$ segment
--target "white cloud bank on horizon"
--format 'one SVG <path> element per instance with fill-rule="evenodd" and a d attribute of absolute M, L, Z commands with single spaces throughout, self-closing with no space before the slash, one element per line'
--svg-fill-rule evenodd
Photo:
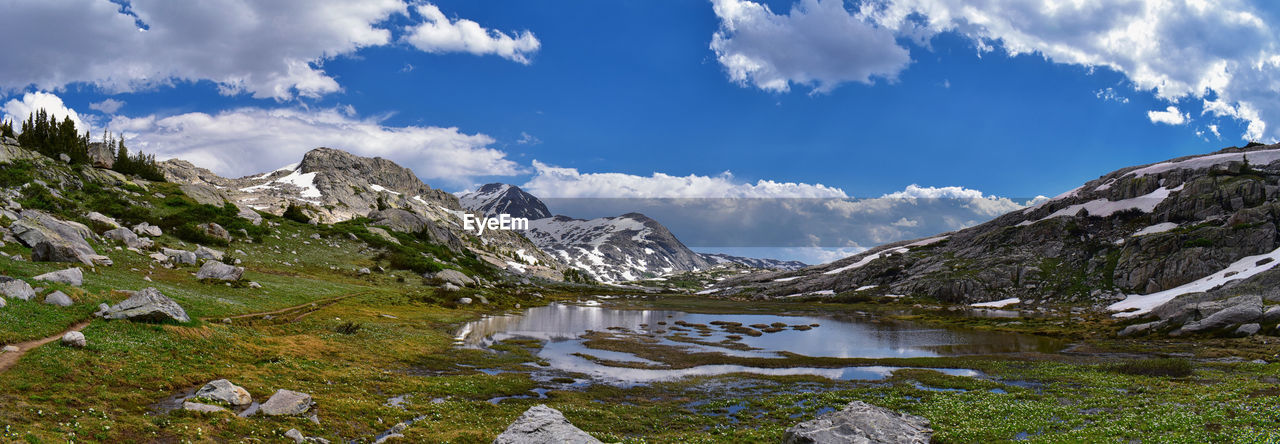
<path fill-rule="evenodd" d="M 288 100 L 298 97 L 316 97 L 340 91 L 342 87 L 322 69 L 324 61 L 368 47 L 392 44 L 392 32 L 383 24 L 394 15 L 408 15 L 410 3 L 403 0 L 214 0 L 198 2 L 177 2 L 165 0 L 132 0 L 126 7 L 106 0 L 68 0 L 51 2 L 11 2 L 0 16 L 0 29 L 5 29 L 8 46 L 24 50 L 7 52 L 5 64 L 0 64 L 0 91 L 18 91 L 32 86 L 52 92 L 75 83 L 91 84 L 115 93 L 139 91 L 180 82 L 213 81 L 224 95 L 250 94 L 254 97 Z M 424 19 L 407 40 L 414 48 L 431 53 L 466 52 L 479 55 L 492 54 L 526 64 L 529 56 L 540 45 L 532 33 L 523 30 L 515 39 L 466 19 L 449 20 L 433 4 L 423 3 L 413 5 Z"/>
<path fill-rule="evenodd" d="M 552 166 L 534 159 L 533 166 L 535 173 L 531 179 L 519 187 L 541 198 L 844 198 L 848 195 L 841 189 L 820 184 L 781 182 L 761 179 L 754 184 L 736 182 L 729 171 L 716 176 L 702 176 L 698 175 L 676 176 L 655 172 L 650 176 L 641 176 L 622 173 L 581 173 L 577 169 Z"/>
<path fill-rule="evenodd" d="M 905 38 L 925 48 L 935 35 L 952 32 L 972 40 L 981 52 L 1002 49 L 1007 55 L 1037 54 L 1054 63 L 1109 68 L 1126 76 L 1135 88 L 1172 103 L 1192 97 L 1203 102 L 1203 115 L 1231 118 L 1247 124 L 1243 139 L 1276 141 L 1280 133 L 1280 51 L 1280 39 L 1252 4 L 1242 0 L 1204 1 L 1133 0 L 1122 2 L 1063 2 L 1051 0 L 979 0 L 964 2 L 941 0 L 870 0 L 849 11 L 840 0 L 798 0 L 788 15 L 776 15 L 760 2 L 745 0 L 711 0 L 721 28 L 714 33 L 712 49 L 733 82 L 775 92 L 787 91 L 790 84 L 810 85 L 819 93 L 849 81 L 868 82 L 871 76 L 894 77 L 910 60 L 888 63 L 899 59 L 870 56 L 907 52 L 897 40 Z M 806 57 L 802 54 L 821 54 L 825 57 Z"/>

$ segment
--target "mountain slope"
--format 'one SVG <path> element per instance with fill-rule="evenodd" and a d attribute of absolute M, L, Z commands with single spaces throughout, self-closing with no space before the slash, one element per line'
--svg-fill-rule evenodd
<path fill-rule="evenodd" d="M 751 294 L 763 297 L 845 294 L 915 295 L 956 303 L 1017 299 L 1024 304 L 1076 301 L 1100 306 L 1162 294 L 1132 308 L 1147 310 L 1178 295 L 1182 286 L 1222 271 L 1216 284 L 1187 289 L 1198 292 L 1246 274 L 1222 272 L 1232 266 L 1262 273 L 1248 281 L 1266 278 L 1271 263 L 1264 256 L 1247 266 L 1235 264 L 1244 258 L 1271 253 L 1280 247 L 1276 226 L 1280 218 L 1280 145 L 1229 148 L 1210 155 L 1188 157 L 1115 171 L 1041 204 L 1007 214 L 974 227 L 926 239 L 888 244 L 846 259 L 793 272 L 759 274 L 726 280 L 708 292 L 723 294 Z M 1115 304 L 1114 309 L 1126 309 L 1125 304 Z"/>
<path fill-rule="evenodd" d="M 479 212 L 488 216 L 495 216 L 501 214 L 507 214 L 512 217 L 525 218 L 532 220 L 547 218 L 553 216 L 543 202 L 534 196 L 513 185 L 498 183 L 489 183 L 475 191 L 462 194 L 458 196 L 460 202 L 463 207 L 471 211 Z"/>
<path fill-rule="evenodd" d="M 462 215 L 465 211 L 456 197 L 449 193 L 429 187 L 410 170 L 386 159 L 363 157 L 332 148 L 318 148 L 305 153 L 300 163 L 262 174 L 235 179 L 225 178 L 181 160 L 170 160 L 159 163 L 168 181 L 180 184 L 186 194 L 194 196 L 203 203 L 220 204 L 225 201 L 246 208 L 281 216 L 291 204 L 305 206 L 303 212 L 316 222 L 331 223 L 363 217 L 371 218 L 371 226 L 380 226 L 394 231 L 427 233 L 433 241 L 457 249 L 469 249 L 494 266 L 550 278 L 560 278 L 563 266 L 516 232 L 504 230 L 489 230 L 480 235 L 463 229 Z"/>

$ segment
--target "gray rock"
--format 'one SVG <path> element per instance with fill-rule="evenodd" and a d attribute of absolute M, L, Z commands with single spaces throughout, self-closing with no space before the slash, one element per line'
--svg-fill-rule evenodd
<path fill-rule="evenodd" d="M 373 225 L 383 226 L 394 231 L 408 233 L 416 233 L 422 231 L 430 222 L 426 219 L 414 213 L 400 209 L 388 209 L 370 213 L 368 216 L 373 221 Z"/>
<path fill-rule="evenodd" d="M 89 158 L 94 167 L 98 168 L 111 169 L 114 165 L 115 157 L 111 148 L 106 143 L 100 142 L 91 142 L 88 147 L 88 152 Z"/>
<path fill-rule="evenodd" d="M 0 278 L 0 294 L 7 297 L 24 301 L 28 301 L 36 297 L 36 293 L 32 287 L 26 282 L 21 280 L 9 278 Z"/>
<path fill-rule="evenodd" d="M 95 317 L 105 317 L 106 313 L 110 310 L 110 306 L 105 303 L 100 303 L 97 310 L 94 314 Z"/>
<path fill-rule="evenodd" d="M 60 160 L 64 163 L 68 163 L 68 165 L 71 161 L 71 160 L 70 156 L 64 153 L 60 153 L 58 156 L 59 160 Z"/>
<path fill-rule="evenodd" d="M 240 279 L 244 272 L 244 268 L 232 266 L 218 261 L 207 261 L 200 269 L 195 276 L 199 279 L 209 279 L 225 281 L 236 281 Z"/>
<path fill-rule="evenodd" d="M 46 304 L 55 305 L 63 307 L 68 307 L 74 304 L 70 297 L 61 291 L 55 291 L 45 296 L 44 302 Z"/>
<path fill-rule="evenodd" d="M 1233 333 L 1237 336 L 1251 336 L 1258 333 L 1261 329 L 1261 325 L 1257 323 L 1247 323 L 1239 326 Z"/>
<path fill-rule="evenodd" d="M 245 219 L 249 221 L 255 225 L 261 225 L 263 218 L 258 212 L 247 206 L 239 206 L 237 216 L 241 218 Z"/>
<path fill-rule="evenodd" d="M 2 297 L 0 297 L 0 308 L 3 308 L 7 306 L 7 304 L 6 300 Z"/>
<path fill-rule="evenodd" d="M 157 262 L 167 262 L 170 260 L 170 256 L 164 254 L 164 253 L 159 252 L 148 255 L 150 258 Z"/>
<path fill-rule="evenodd" d="M 384 229 L 377 227 L 373 227 L 371 226 L 366 229 L 371 233 L 378 236 L 387 241 L 395 244 L 400 245 L 401 243 L 399 240 Z"/>
<path fill-rule="evenodd" d="M 80 268 L 72 268 L 43 274 L 34 277 L 35 280 L 60 283 L 73 286 L 80 286 L 83 282 L 83 274 Z"/>
<path fill-rule="evenodd" d="M 256 282 L 252 281 L 248 283 L 248 287 L 250 288 L 257 289 L 262 288 L 262 285 Z"/>
<path fill-rule="evenodd" d="M 368 268 L 361 268 L 356 272 L 360 275 L 367 275 L 371 274 L 371 270 Z"/>
<path fill-rule="evenodd" d="M 194 265 L 198 263 L 198 258 L 194 252 L 182 250 L 164 248 L 160 251 L 174 263 L 179 264 Z"/>
<path fill-rule="evenodd" d="M 162 235 L 162 231 L 159 227 L 151 225 L 145 222 L 133 226 L 132 230 L 136 233 L 140 235 L 144 235 L 152 237 L 158 237 Z"/>
<path fill-rule="evenodd" d="M 97 212 L 89 212 L 86 216 L 90 221 L 98 223 L 111 228 L 119 228 L 120 226 L 117 221 L 110 217 Z"/>
<path fill-rule="evenodd" d="M 209 222 L 197 226 L 202 232 L 208 236 L 223 240 L 229 243 L 232 239 L 230 233 L 224 228 L 217 223 Z"/>
<path fill-rule="evenodd" d="M 103 233 L 103 238 L 119 241 L 129 248 L 144 249 L 148 249 L 155 245 L 153 241 L 147 238 L 138 237 L 133 231 L 125 227 L 120 227 Z"/>
<path fill-rule="evenodd" d="M 314 404 L 312 397 L 308 394 L 282 389 L 276 392 L 264 403 L 260 407 L 259 411 L 266 415 L 272 416 L 291 415 L 300 415 L 308 411 Z"/>
<path fill-rule="evenodd" d="M 468 276 L 456 270 L 450 269 L 446 269 L 436 273 L 432 277 L 436 279 L 462 287 L 475 284 L 474 280 Z"/>
<path fill-rule="evenodd" d="M 459 298 L 457 302 L 464 305 L 468 305 L 473 303 L 472 299 L 468 297 L 461 297 L 463 298 Z"/>
<path fill-rule="evenodd" d="M 301 444 L 305 442 L 306 438 L 299 430 L 295 429 L 290 429 L 284 433 L 284 437 L 291 439 L 296 443 Z"/>
<path fill-rule="evenodd" d="M 1118 335 L 1124 337 L 1144 333 L 1157 328 L 1163 324 L 1163 321 L 1154 321 L 1152 322 L 1144 323 L 1140 324 L 1130 325 L 1121 330 Z"/>
<path fill-rule="evenodd" d="M 926 443 L 930 441 L 932 432 L 927 419 L 886 409 L 859 401 L 855 401 L 846 406 L 843 410 L 825 414 L 813 420 L 802 422 L 786 430 L 783 443 L 790 444 L 815 443 L 886 443 L 903 444 Z"/>
<path fill-rule="evenodd" d="M 190 319 L 181 306 L 171 299 L 163 295 L 155 288 L 149 287 L 139 291 L 135 292 L 126 300 L 109 308 L 104 316 L 108 319 L 127 319 L 135 321 L 154 322 L 172 321 L 189 323 Z"/>
<path fill-rule="evenodd" d="M 65 346 L 77 348 L 83 348 L 88 344 L 85 337 L 80 331 L 71 331 L 64 334 L 61 339 L 61 344 Z"/>
<path fill-rule="evenodd" d="M 203 246 L 199 246 L 194 252 L 196 257 L 201 260 L 208 260 L 221 261 L 225 254 L 221 251 L 216 250 Z"/>
<path fill-rule="evenodd" d="M 494 444 L 538 444 L 551 443 L 574 444 L 586 444 L 601 443 L 601 441 L 593 437 L 569 422 L 560 411 L 543 405 L 538 405 L 528 409 L 500 435 L 494 440 Z"/>
<path fill-rule="evenodd" d="M 1280 322 L 1280 305 L 1276 305 L 1270 307 L 1265 311 L 1261 320 L 1262 323 L 1271 323 Z"/>
<path fill-rule="evenodd" d="M 1248 295 L 1230 299 L 1233 304 L 1209 315 L 1203 319 L 1185 324 L 1180 330 L 1180 333 L 1194 333 L 1204 331 L 1220 329 L 1233 325 L 1255 322 L 1263 316 L 1261 297 L 1256 295 Z"/>
<path fill-rule="evenodd" d="M 194 402 L 187 401 L 183 403 L 183 410 L 204 413 L 214 413 L 228 411 L 224 407 Z"/>
<path fill-rule="evenodd" d="M 252 404 L 252 397 L 245 389 L 232 383 L 225 379 L 218 379 L 210 382 L 203 386 L 195 393 L 195 397 L 214 400 L 226 403 L 235 406 L 242 406 Z"/>

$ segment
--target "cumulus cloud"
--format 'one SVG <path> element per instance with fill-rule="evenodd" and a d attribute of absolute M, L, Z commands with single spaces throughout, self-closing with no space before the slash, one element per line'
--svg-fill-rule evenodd
<path fill-rule="evenodd" d="M 1153 124 L 1182 125 L 1190 118 L 1189 114 L 1182 113 L 1176 106 L 1168 106 L 1165 111 L 1152 110 L 1147 113 L 1149 119 Z"/>
<path fill-rule="evenodd" d="M 925 39 L 942 32 L 954 32 L 967 37 L 981 47 L 999 47 L 1010 55 L 1038 54 L 1055 63 L 1108 68 L 1124 74 L 1138 90 L 1152 92 L 1171 103 L 1187 97 L 1217 97 L 1213 115 L 1230 117 L 1249 123 L 1244 138 L 1274 140 L 1279 133 L 1266 131 L 1266 123 L 1280 119 L 1280 75 L 1280 41 L 1254 6 L 1242 0 L 1206 1 L 1135 0 L 1120 2 L 1064 2 L 1052 0 L 980 0 L 961 2 L 942 0 L 884 0 L 864 3 L 859 15 L 883 27 L 894 29 L 901 35 L 919 36 Z"/>
<path fill-rule="evenodd" d="M 898 44 L 892 32 L 857 17 L 846 9 L 842 0 L 799 0 L 787 14 L 775 14 L 767 5 L 747 0 L 713 0 L 713 9 L 720 21 L 719 30 L 713 35 L 710 47 L 732 81 L 744 86 L 750 85 L 767 91 L 787 92 L 793 84 L 811 86 L 814 92 L 826 93 L 842 83 L 851 82 L 871 83 L 877 77 L 893 80 L 910 62 L 909 51 Z"/>
<path fill-rule="evenodd" d="M 181 158 L 224 175 L 241 176 L 272 170 L 282 165 L 297 162 L 306 151 L 323 146 L 346 150 L 360 155 L 385 157 L 410 168 L 430 184 L 438 185 L 440 181 L 453 186 L 467 185 L 475 176 L 508 176 L 522 173 L 519 166 L 506 158 L 504 152 L 488 147 L 495 139 L 483 134 L 464 134 L 456 128 L 408 126 L 404 127 L 387 126 L 377 119 L 356 118 L 351 108 L 325 110 L 241 108 L 210 114 L 196 112 L 169 116 L 115 117 L 109 122 L 108 129 L 125 135 L 129 147 L 156 154 L 160 158 Z"/>
<path fill-rule="evenodd" d="M 617 173 L 580 173 L 577 169 L 553 166 L 533 160 L 534 176 L 521 187 L 535 195 L 546 198 L 818 198 L 848 197 L 842 189 L 818 184 L 779 182 L 762 179 L 753 184 L 735 181 L 731 173 L 726 172 L 716 176 L 674 176 L 658 172 L 645 176 Z"/>
<path fill-rule="evenodd" d="M 99 102 L 91 103 L 89 106 L 90 109 L 96 110 L 106 114 L 115 114 L 125 103 L 125 102 L 109 98 Z"/>
<path fill-rule="evenodd" d="M 344 0 L 216 0 L 196 2 L 176 2 L 165 0 L 132 0 L 125 6 L 106 0 L 67 0 L 52 2 L 11 2 L 0 16 L 0 29 L 5 29 L 7 46 L 23 50 L 6 52 L 6 62 L 0 65 L 0 88 L 12 91 L 34 86 L 49 91 L 80 82 L 96 85 L 110 92 L 129 92 L 178 82 L 207 80 L 215 83 L 224 95 L 247 93 L 256 98 L 287 100 L 300 96 L 315 97 L 340 91 L 342 86 L 321 67 L 326 60 L 353 53 L 362 48 L 390 44 L 393 33 L 382 26 L 393 16 L 408 14 L 408 4 L 403 0 L 348 1 Z M 479 52 L 467 46 L 468 52 L 497 54 L 526 64 L 523 52 L 508 53 L 500 49 Z M 429 45 L 415 47 L 432 52 L 444 52 Z M 533 37 L 526 33 L 517 42 L 524 42 Z M 421 8 L 438 9 L 426 3 Z"/>
<path fill-rule="evenodd" d="M 88 122 L 79 115 L 75 110 L 65 106 L 61 98 L 55 94 L 44 92 L 25 93 L 21 99 L 12 99 L 5 103 L 2 109 L 4 115 L 2 120 L 13 122 L 15 130 L 20 130 L 21 122 L 26 120 L 31 114 L 41 109 L 45 110 L 52 116 L 60 121 L 69 116 L 76 125 L 76 129 L 82 132 L 91 130 Z"/>
<path fill-rule="evenodd" d="M 406 42 L 419 49 L 430 53 L 465 52 L 477 55 L 494 55 L 523 64 L 529 64 L 528 56 L 540 48 L 540 41 L 529 31 L 516 32 L 513 37 L 500 31 L 484 28 L 476 22 L 466 19 L 457 18 L 450 20 L 437 6 L 430 4 L 415 5 L 415 11 L 423 17 L 424 21 L 407 29 L 408 33 L 404 38 Z"/>

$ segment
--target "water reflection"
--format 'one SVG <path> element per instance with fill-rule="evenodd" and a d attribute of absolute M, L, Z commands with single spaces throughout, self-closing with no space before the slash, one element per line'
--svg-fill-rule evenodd
<path fill-rule="evenodd" d="M 526 310 L 521 314 L 488 317 L 468 324 L 458 332 L 457 339 L 462 346 L 487 347 L 497 342 L 514 338 L 534 338 L 548 341 L 538 355 L 559 370 L 589 374 L 597 378 L 636 382 L 741 372 L 777 375 L 813 375 L 836 379 L 882 379 L 895 369 L 886 367 L 796 368 L 763 369 L 731 365 L 713 365 L 682 369 L 633 369 L 604 366 L 574 354 L 581 353 L 612 361 L 640 362 L 652 366 L 661 364 L 622 352 L 591 349 L 584 346 L 581 336 L 590 331 L 624 330 L 660 337 L 660 344 L 688 347 L 693 351 L 711 351 L 729 355 L 776 358 L 781 351 L 816 357 L 861 358 L 905 358 L 1036 351 L 1053 352 L 1061 349 L 1061 343 L 1045 338 L 1018 334 L 926 328 L 905 322 L 879 322 L 873 319 L 844 316 L 803 315 L 795 316 L 748 314 L 704 314 L 667 310 L 635 310 L 558 303 Z M 684 334 L 699 341 L 713 343 L 722 341 L 735 334 L 713 325 L 714 321 L 733 322 L 748 326 L 754 324 L 819 325 L 806 331 L 790 328 L 759 336 L 737 335 L 752 350 L 736 350 L 669 340 L 677 321 L 686 324 Z M 689 328 L 687 324 L 704 324 L 708 329 Z M 964 374 L 967 370 L 951 370 L 956 374 Z"/>

